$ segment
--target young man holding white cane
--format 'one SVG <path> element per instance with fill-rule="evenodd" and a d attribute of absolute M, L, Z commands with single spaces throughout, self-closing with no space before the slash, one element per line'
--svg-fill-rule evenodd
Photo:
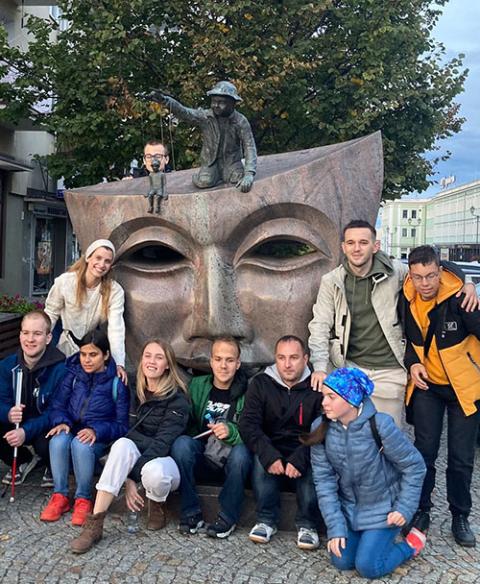
<path fill-rule="evenodd" d="M 44 437 L 49 428 L 48 409 L 55 391 L 64 378 L 64 354 L 51 345 L 50 319 L 42 310 L 27 313 L 22 320 L 20 335 L 20 348 L 18 352 L 0 361 L 0 459 L 8 465 L 12 465 L 15 449 L 17 450 L 15 483 L 19 484 L 23 482 L 30 471 L 34 468 L 39 456 L 48 467 L 49 462 L 48 451 L 48 440 Z M 21 397 L 18 401 L 16 387 L 14 370 L 22 372 L 20 383 Z M 3 479 L 3 484 L 11 484 L 13 471 L 11 469 Z M 25 445 L 32 445 L 36 455 L 35 457 Z"/>

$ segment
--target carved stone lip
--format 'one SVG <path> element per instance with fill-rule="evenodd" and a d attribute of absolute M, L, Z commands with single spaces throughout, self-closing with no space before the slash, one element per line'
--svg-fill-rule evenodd
<path fill-rule="evenodd" d="M 242 342 L 242 363 L 249 367 L 272 363 L 274 340 L 285 334 L 295 334 L 305 339 L 321 277 L 340 262 L 340 235 L 342 227 L 354 218 L 375 222 L 383 185 L 383 163 L 381 134 L 377 133 L 347 142 L 305 150 L 259 157 L 255 181 L 249 193 L 242 193 L 233 186 L 225 185 L 210 189 L 196 189 L 191 181 L 195 168 L 167 174 L 168 201 L 163 201 L 160 215 L 149 214 L 145 195 L 149 186 L 148 177 L 95 185 L 67 191 L 65 197 L 75 233 L 83 250 L 96 238 L 111 239 L 118 252 L 115 267 L 116 278 L 125 290 L 125 318 L 127 329 L 127 352 L 134 363 L 138 360 L 142 344 L 158 335 L 173 345 L 179 363 L 199 369 L 207 369 L 211 339 L 217 335 L 233 335 Z M 255 252 L 262 244 L 276 241 L 309 244 L 315 252 L 285 260 Z"/>

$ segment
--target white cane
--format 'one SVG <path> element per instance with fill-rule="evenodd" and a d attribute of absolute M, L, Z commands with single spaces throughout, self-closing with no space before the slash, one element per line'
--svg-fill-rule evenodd
<path fill-rule="evenodd" d="M 23 380 L 23 371 L 19 364 L 13 371 L 15 379 L 15 406 L 19 406 L 21 401 L 22 388 Z M 13 452 L 12 473 L 11 490 L 11 494 L 10 501 L 12 504 L 15 500 L 15 483 L 17 467 L 17 463 L 18 447 L 15 446 Z M 20 423 L 16 423 L 14 428 L 19 429 Z"/>

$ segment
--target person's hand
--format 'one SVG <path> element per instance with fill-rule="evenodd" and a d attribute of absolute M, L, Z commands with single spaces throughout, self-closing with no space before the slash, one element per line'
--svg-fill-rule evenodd
<path fill-rule="evenodd" d="M 395 511 L 391 512 L 387 515 L 387 525 L 394 525 L 400 527 L 406 524 L 406 520 L 403 515 L 399 512 Z"/>
<path fill-rule="evenodd" d="M 342 555 L 340 550 L 345 549 L 346 545 L 346 539 L 344 538 L 331 538 L 327 543 L 327 550 L 334 555 L 340 559 Z"/>
<path fill-rule="evenodd" d="M 241 192 L 245 193 L 250 191 L 252 187 L 254 180 L 254 175 L 250 174 L 251 173 L 246 173 L 240 181 L 236 184 L 236 188 L 238 188 Z"/>
<path fill-rule="evenodd" d="M 268 473 L 275 475 L 281 475 L 285 473 L 285 470 L 281 459 L 277 459 L 274 463 L 272 463 L 268 469 Z"/>
<path fill-rule="evenodd" d="M 169 100 L 169 97 L 165 94 L 164 90 L 157 88 L 158 89 L 154 89 L 148 94 L 148 98 L 152 101 L 163 104 L 168 104 Z"/>
<path fill-rule="evenodd" d="M 23 428 L 19 428 L 17 429 L 13 429 L 6 433 L 3 437 L 11 447 L 18 447 L 22 446 L 25 441 L 25 432 Z"/>
<path fill-rule="evenodd" d="M 229 435 L 229 430 L 228 426 L 224 423 L 222 422 L 218 422 L 220 423 L 214 423 L 208 424 L 208 428 L 210 428 L 217 439 L 221 440 L 225 440 Z"/>
<path fill-rule="evenodd" d="M 302 476 L 300 472 L 297 470 L 295 466 L 288 462 L 285 468 L 285 475 L 293 480 Z"/>
<path fill-rule="evenodd" d="M 461 307 L 467 312 L 472 312 L 480 307 L 480 300 L 476 292 L 475 284 L 471 283 L 465 283 L 463 287 L 456 295 L 457 298 L 462 294 L 466 295 L 465 296 L 462 302 Z"/>
<path fill-rule="evenodd" d="M 15 424 L 20 423 L 22 422 L 23 414 L 23 410 L 25 407 L 24 403 L 17 406 L 14 406 L 9 410 L 8 415 L 8 419 L 10 423 Z"/>
<path fill-rule="evenodd" d="M 80 442 L 84 444 L 87 444 L 92 445 L 95 443 L 96 439 L 96 435 L 95 431 L 91 428 L 84 428 L 77 433 L 77 437 Z"/>
<path fill-rule="evenodd" d="M 128 383 L 128 377 L 126 371 L 123 366 L 119 365 L 117 365 L 117 376 L 120 378 L 124 385 L 127 385 Z"/>
<path fill-rule="evenodd" d="M 326 373 L 322 371 L 314 371 L 311 376 L 311 386 L 314 391 L 321 391 L 323 384 L 324 379 L 328 376 L 327 375 Z"/>
<path fill-rule="evenodd" d="M 136 483 L 131 479 L 127 478 L 125 486 L 125 497 L 127 506 L 130 511 L 135 512 L 140 512 L 144 506 L 144 500 L 139 493 L 137 487 Z"/>
<path fill-rule="evenodd" d="M 427 370 L 423 364 L 418 363 L 410 366 L 410 374 L 413 381 L 416 387 L 423 390 L 428 390 L 428 384 L 425 382 L 429 380 Z"/>
<path fill-rule="evenodd" d="M 46 438 L 54 436 L 61 433 L 61 432 L 65 432 L 67 435 L 70 431 L 70 427 L 67 424 L 63 423 L 59 424 L 51 429 L 46 435 Z"/>

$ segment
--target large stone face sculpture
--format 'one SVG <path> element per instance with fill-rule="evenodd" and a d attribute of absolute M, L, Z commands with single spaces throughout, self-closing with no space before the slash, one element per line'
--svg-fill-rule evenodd
<path fill-rule="evenodd" d="M 96 185 L 67 192 L 66 199 L 71 219 L 83 250 L 96 238 L 110 238 L 117 248 L 116 277 L 126 291 L 127 349 L 130 357 L 136 362 L 143 344 L 148 338 L 159 337 L 171 342 L 181 364 L 202 369 L 208 367 L 210 340 L 214 335 L 229 334 L 241 339 L 243 363 L 261 365 L 272 362 L 274 341 L 280 336 L 287 333 L 305 337 L 322 274 L 334 268 L 340 262 L 340 235 L 342 226 L 354 218 L 375 222 L 383 183 L 383 160 L 380 133 L 340 144 L 300 151 L 260 157 L 256 181 L 251 192 L 240 194 L 234 186 L 196 191 L 190 180 L 194 169 L 169 174 L 169 200 L 163 204 L 161 216 L 148 215 L 144 201 L 148 178 Z M 285 242 L 290 243 L 294 253 L 285 255 Z M 295 255 L 299 248 L 304 255 Z"/>

